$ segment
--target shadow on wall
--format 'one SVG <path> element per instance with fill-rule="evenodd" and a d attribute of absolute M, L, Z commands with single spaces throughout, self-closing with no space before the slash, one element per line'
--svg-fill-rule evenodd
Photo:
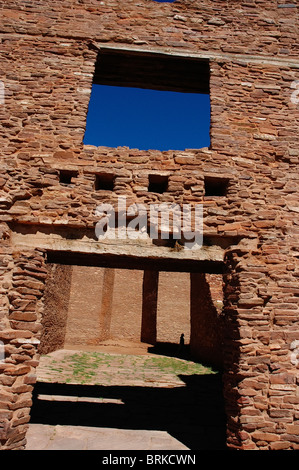
<path fill-rule="evenodd" d="M 92 426 L 108 428 L 151 430 L 159 430 L 166 431 L 186 446 L 191 450 L 226 450 L 226 425 L 222 392 L 222 382 L 220 374 L 207 375 L 179 376 L 186 384 L 186 386 L 171 388 L 112 386 L 54 384 L 46 383 L 37 383 L 34 389 L 33 404 L 31 411 L 31 423 L 69 425 Z M 73 396 L 80 397 L 97 397 L 121 400 L 123 404 L 107 403 L 99 403 L 63 401 L 63 397 L 68 398 Z M 51 396 L 47 401 L 44 396 L 39 398 L 39 394 Z M 58 400 L 51 400 L 54 395 L 59 395 Z"/>

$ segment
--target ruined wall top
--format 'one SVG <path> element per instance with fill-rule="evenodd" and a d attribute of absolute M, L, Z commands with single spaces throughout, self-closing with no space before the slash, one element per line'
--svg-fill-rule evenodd
<path fill-rule="evenodd" d="M 8 0 L 1 5 L 1 29 L 3 33 L 46 36 L 96 40 L 103 43 L 128 44 L 148 48 L 155 47 L 194 51 L 219 51 L 232 54 L 256 54 L 264 56 L 281 57 L 287 59 L 298 57 L 298 10 L 295 2 L 260 0 L 212 0 L 179 0 L 169 3 L 161 3 L 151 0 L 126 0 L 107 0 L 103 1 L 95 0 L 34 0 L 29 2 L 21 0 Z"/>

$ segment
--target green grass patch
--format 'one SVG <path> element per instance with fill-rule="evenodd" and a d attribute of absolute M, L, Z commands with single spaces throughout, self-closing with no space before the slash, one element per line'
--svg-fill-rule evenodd
<path fill-rule="evenodd" d="M 218 372 L 210 368 L 198 363 L 173 357 L 161 356 L 145 356 L 121 355 L 96 352 L 85 352 L 81 351 L 68 356 L 60 363 L 56 360 L 51 361 L 47 366 L 49 371 L 60 373 L 64 381 L 67 383 L 73 382 L 83 384 L 98 383 L 101 376 L 105 384 L 110 384 L 112 379 L 114 383 L 117 376 L 121 384 L 122 378 L 133 380 L 138 378 L 144 380 L 162 378 L 165 376 L 165 380 L 169 379 L 169 376 L 177 377 L 181 375 L 192 375 L 213 374 Z"/>
<path fill-rule="evenodd" d="M 75 354 L 70 357 L 69 364 L 75 379 L 87 381 L 93 378 L 99 370 L 113 367 L 125 367 L 132 375 L 138 371 L 143 374 L 149 373 L 154 371 L 158 372 L 162 375 L 164 373 L 176 375 L 212 374 L 216 372 L 209 368 L 194 362 L 186 361 L 171 357 L 145 357 L 138 361 L 132 356 L 123 356 L 120 361 L 120 356 L 100 353 L 89 353 L 84 352 Z M 108 374 L 104 369 L 102 373 Z"/>
<path fill-rule="evenodd" d="M 177 375 L 183 374 L 187 375 L 200 374 L 209 374 L 216 373 L 212 369 L 204 366 L 198 363 L 191 362 L 189 361 L 185 361 L 170 357 L 163 357 L 159 356 L 161 357 L 147 359 L 145 365 L 146 367 L 159 369 L 162 372 L 168 372 Z"/>

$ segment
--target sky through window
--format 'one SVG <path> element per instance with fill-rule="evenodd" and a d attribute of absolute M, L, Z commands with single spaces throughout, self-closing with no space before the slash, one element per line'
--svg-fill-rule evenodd
<path fill-rule="evenodd" d="M 125 146 L 142 150 L 154 149 L 159 150 L 183 150 L 187 148 L 197 148 L 208 147 L 210 143 L 209 131 L 210 127 L 210 100 L 208 94 L 186 93 L 136 88 L 101 85 L 93 84 L 87 118 L 86 130 L 84 138 L 84 144 L 112 147 Z"/>

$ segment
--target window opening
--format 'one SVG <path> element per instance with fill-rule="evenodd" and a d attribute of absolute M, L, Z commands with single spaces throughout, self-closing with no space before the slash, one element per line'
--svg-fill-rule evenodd
<path fill-rule="evenodd" d="M 87 117 L 84 144 L 111 147 L 125 146 L 142 150 L 184 150 L 188 148 L 201 148 L 210 146 L 210 109 L 209 86 L 209 61 L 190 58 L 168 56 L 164 54 L 137 53 L 102 49 L 96 63 L 92 89 Z"/>

